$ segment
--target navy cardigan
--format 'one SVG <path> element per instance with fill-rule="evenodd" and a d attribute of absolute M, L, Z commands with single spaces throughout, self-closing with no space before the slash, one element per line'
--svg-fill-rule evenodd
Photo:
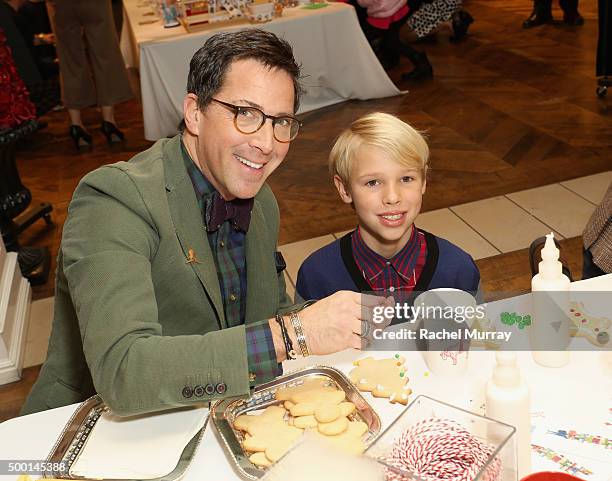
<path fill-rule="evenodd" d="M 352 231 L 341 238 L 314 252 L 303 262 L 298 273 L 296 288 L 296 299 L 304 300 L 321 299 L 341 290 L 363 292 L 372 291 L 358 268 L 352 253 L 351 239 Z M 480 273 L 471 256 L 460 248 L 446 240 L 419 229 L 425 235 L 427 246 L 427 255 L 425 265 L 413 292 L 417 293 L 436 288 L 457 288 L 477 295 L 480 281 Z"/>

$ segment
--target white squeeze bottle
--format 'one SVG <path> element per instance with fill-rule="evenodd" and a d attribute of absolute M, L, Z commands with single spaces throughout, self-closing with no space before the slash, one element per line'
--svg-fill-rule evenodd
<path fill-rule="evenodd" d="M 541 251 L 542 259 L 538 266 L 538 272 L 532 280 L 533 322 L 529 329 L 529 336 L 533 358 L 538 364 L 547 367 L 561 367 L 569 363 L 569 354 L 567 347 L 570 341 L 569 296 L 570 280 L 562 271 L 562 265 L 559 259 L 559 251 L 554 242 L 554 233 L 546 234 L 545 246 Z"/>
<path fill-rule="evenodd" d="M 522 380 L 515 352 L 496 352 L 496 363 L 492 377 L 486 385 L 486 398 L 485 402 L 486 416 L 516 427 L 516 450 L 518 473 L 517 479 L 521 479 L 531 472 L 531 432 L 530 401 L 529 386 Z"/>

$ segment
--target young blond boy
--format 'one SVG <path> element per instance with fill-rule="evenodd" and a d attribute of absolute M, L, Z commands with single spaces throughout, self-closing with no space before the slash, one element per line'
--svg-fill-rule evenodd
<path fill-rule="evenodd" d="M 414 221 L 420 211 L 423 195 L 426 189 L 429 151 L 426 141 L 419 132 L 396 117 L 383 113 L 371 113 L 355 121 L 340 136 L 332 149 L 329 159 L 330 172 L 342 201 L 353 206 L 358 219 L 358 227 L 343 237 L 311 254 L 300 267 L 296 287 L 297 295 L 303 299 L 320 299 L 340 290 L 364 292 L 375 291 L 403 297 L 413 292 L 445 287 L 456 288 L 474 293 L 478 290 L 480 274 L 471 256 L 450 242 L 416 227 Z"/>

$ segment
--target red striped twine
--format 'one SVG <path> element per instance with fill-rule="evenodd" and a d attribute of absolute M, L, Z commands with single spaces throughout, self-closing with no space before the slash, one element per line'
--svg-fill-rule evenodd
<path fill-rule="evenodd" d="M 391 452 L 386 459 L 387 464 L 419 476 L 426 481 L 472 481 L 484 466 L 495 449 L 492 445 L 483 443 L 459 424 L 451 420 L 433 418 L 421 422 L 405 430 L 395 442 Z M 501 472 L 501 461 L 498 455 L 481 477 L 481 481 L 497 481 Z M 407 478 L 386 468 L 386 481 L 405 481 Z"/>

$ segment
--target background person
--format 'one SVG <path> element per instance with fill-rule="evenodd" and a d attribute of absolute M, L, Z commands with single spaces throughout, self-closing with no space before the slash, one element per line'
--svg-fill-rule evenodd
<path fill-rule="evenodd" d="M 450 40 L 453 42 L 461 41 L 467 34 L 469 27 L 473 22 L 473 18 L 466 10 L 462 8 L 463 0 L 407 0 L 410 7 L 410 16 L 407 22 L 407 26 L 414 34 L 417 39 L 420 39 L 444 29 L 450 32 Z"/>
<path fill-rule="evenodd" d="M 102 118 L 100 129 L 108 143 L 116 143 L 124 140 L 124 134 L 117 128 L 114 113 L 114 106 L 133 97 L 120 49 L 114 23 L 110 0 L 47 0 L 49 15 L 56 39 L 56 44 L 60 67 L 63 102 L 68 111 L 71 123 L 69 133 L 77 149 L 91 147 L 93 139 L 84 127 L 81 116 L 81 109 L 96 105 L 101 108 Z"/>
<path fill-rule="evenodd" d="M 585 279 L 607 274 L 612 272 L 612 182 L 608 188 L 603 200 L 595 210 L 591 216 L 583 232 L 583 271 L 582 278 Z"/>
<path fill-rule="evenodd" d="M 533 10 L 530 16 L 523 23 L 523 28 L 530 28 L 548 23 L 552 23 L 553 19 L 552 12 L 552 0 L 534 0 L 533 5 Z M 559 5 L 563 12 L 563 22 L 569 25 L 578 26 L 583 25 L 584 21 L 583 17 L 578 13 L 578 0 L 559 0 Z"/>

